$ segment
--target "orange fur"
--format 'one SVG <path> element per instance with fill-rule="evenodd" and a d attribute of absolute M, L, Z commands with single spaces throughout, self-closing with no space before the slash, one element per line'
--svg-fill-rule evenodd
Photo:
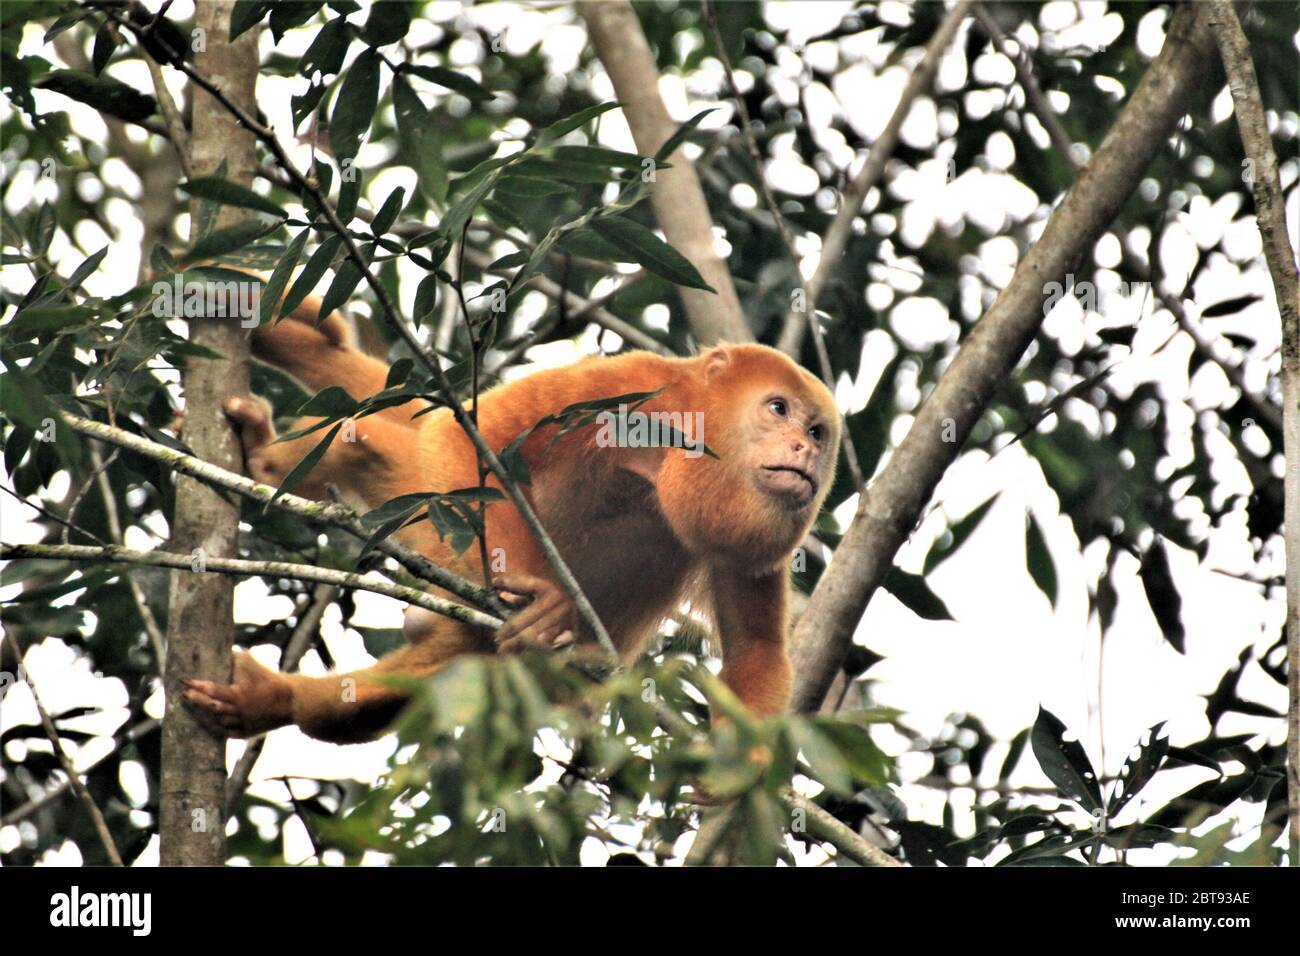
<path fill-rule="evenodd" d="M 718 457 L 688 455 L 682 448 L 602 447 L 597 425 L 573 431 L 555 441 L 555 428 L 539 429 L 522 448 L 533 478 L 525 492 L 604 623 L 624 660 L 632 658 L 685 598 L 708 596 L 720 640 L 724 680 L 756 714 L 782 710 L 791 684 L 785 647 L 789 558 L 808 531 L 834 475 L 839 421 L 830 393 L 815 377 L 772 349 L 756 345 L 719 346 L 696 358 L 668 358 L 641 352 L 595 358 L 500 385 L 479 397 L 479 424 L 487 443 L 500 450 L 543 417 L 577 402 L 663 389 L 639 411 L 702 413 L 703 440 Z M 383 731 L 404 703 L 402 695 L 369 679 L 384 674 L 428 675 L 457 654 L 590 643 L 590 638 L 514 506 L 504 501 L 487 507 L 486 540 L 497 588 L 518 596 L 522 607 L 496 635 L 415 608 L 407 613 L 407 645 L 363 671 L 319 678 L 274 674 L 244 656 L 232 686 L 190 681 L 186 699 L 214 724 L 238 736 L 293 722 L 315 737 L 342 742 L 368 739 Z M 474 451 L 447 408 L 412 419 L 420 402 L 357 420 L 355 443 L 334 442 L 299 492 L 320 496 L 332 484 L 372 508 L 402 493 L 470 488 L 479 481 Z M 312 390 L 339 384 L 360 399 L 384 388 L 385 365 L 355 350 L 340 318 L 312 327 L 320 303 L 308 299 L 289 319 L 253 331 L 253 355 L 284 370 Z M 324 433 L 277 445 L 266 408 L 258 399 L 234 399 L 227 411 L 241 426 L 251 476 L 274 485 Z M 457 557 L 424 520 L 400 533 L 404 542 L 468 578 L 483 574 L 477 547 Z"/>

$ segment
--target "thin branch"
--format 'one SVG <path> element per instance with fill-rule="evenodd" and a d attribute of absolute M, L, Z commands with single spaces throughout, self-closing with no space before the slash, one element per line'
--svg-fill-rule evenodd
<path fill-rule="evenodd" d="M 787 790 L 780 794 L 780 799 L 790 810 L 804 813 L 810 834 L 834 846 L 841 855 L 863 866 L 896 867 L 903 866 L 900 862 L 837 819 L 830 813 L 810 799 L 791 790 Z"/>
<path fill-rule="evenodd" d="M 124 866 L 123 860 L 110 832 L 102 812 L 82 780 L 62 746 L 57 728 L 42 703 L 33 681 L 28 672 L 27 685 L 44 731 L 53 748 L 54 753 L 71 786 L 90 817 L 93 826 L 110 862 L 116 866 Z M 17 659 L 21 662 L 24 653 L 12 633 L 4 637 L 9 640 Z"/>
<path fill-rule="evenodd" d="M 234 576 L 266 576 L 313 582 L 368 591 L 397 599 L 462 622 L 490 629 L 500 628 L 501 620 L 473 609 L 407 586 L 369 579 L 359 574 L 298 563 L 224 558 L 205 555 L 197 558 L 190 555 L 156 550 L 142 551 L 113 545 L 102 547 L 34 544 L 24 545 L 0 544 L 0 559 L 9 560 L 29 558 L 118 563 L 169 568 L 197 573 L 212 572 Z"/>
<path fill-rule="evenodd" d="M 125 541 L 114 492 L 107 475 L 107 468 L 121 451 L 117 449 L 105 460 L 96 442 L 89 445 L 89 454 L 95 470 L 95 480 L 102 498 L 110 537 L 114 544 L 123 545 Z M 157 621 L 138 581 L 132 575 L 125 575 L 126 583 L 152 646 L 160 673 L 164 668 L 166 643 L 162 629 Z"/>
<path fill-rule="evenodd" d="M 307 519 L 342 529 L 364 540 L 371 534 L 353 510 L 341 504 L 311 501 L 292 494 L 284 494 L 276 498 L 276 489 L 241 476 L 195 457 L 114 427 L 64 411 L 62 416 L 74 430 L 89 437 L 133 451 L 166 465 L 172 470 L 208 484 L 281 509 Z M 377 550 L 392 558 L 417 577 L 440 587 L 480 608 L 494 610 L 500 606 L 494 594 L 440 567 L 419 553 L 389 538 L 374 545 Z"/>
<path fill-rule="evenodd" d="M 792 355 L 798 352 L 806 324 L 815 321 L 816 305 L 834 270 L 838 267 L 856 219 L 870 190 L 879 182 L 887 162 L 897 145 L 902 127 L 917 97 L 932 85 L 943 55 L 969 12 L 971 0 L 959 0 L 947 13 L 927 46 L 922 59 L 909 79 L 894 113 L 876 141 L 863 165 L 841 197 L 840 207 L 823 240 L 820 258 L 813 275 L 805 284 L 806 293 L 803 311 L 792 309 L 787 313 L 777 345 L 780 350 Z"/>
<path fill-rule="evenodd" d="M 552 300 L 563 303 L 574 318 L 582 317 L 617 334 L 633 346 L 662 355 L 669 356 L 673 354 L 669 348 L 648 334 L 609 312 L 594 301 L 586 300 L 540 273 L 535 273 L 526 283 Z M 465 258 L 480 269 L 493 262 L 493 257 L 477 249 L 466 248 Z"/>
<path fill-rule="evenodd" d="M 1285 476 L 1284 481 L 1284 530 L 1287 604 L 1286 623 L 1288 681 L 1287 744 L 1287 794 L 1290 866 L 1300 866 L 1300 287 L 1294 251 L 1286 230 L 1285 204 L 1275 153 L 1248 43 L 1231 2 L 1212 0 L 1210 19 L 1231 92 L 1239 134 L 1250 166 L 1247 182 L 1252 186 L 1264 254 L 1271 275 L 1281 320 Z"/>
<path fill-rule="evenodd" d="M 40 811 L 57 800 L 74 785 L 70 776 L 61 781 L 45 793 L 10 811 L 0 818 L 0 828 L 16 824 Z M 156 718 L 148 718 L 128 729 L 126 733 L 114 735 L 114 743 L 110 750 L 87 765 L 84 773 L 88 774 L 123 748 L 126 744 L 131 743 L 148 733 L 158 730 L 162 722 Z"/>
<path fill-rule="evenodd" d="M 190 158 L 189 139 L 181 114 L 168 88 L 160 66 L 152 57 L 144 56 L 144 60 L 149 71 L 158 104 L 166 124 L 167 137 L 174 147 L 179 164 L 187 179 L 192 178 L 193 174 Z M 148 31 L 152 32 L 152 24 Z"/>

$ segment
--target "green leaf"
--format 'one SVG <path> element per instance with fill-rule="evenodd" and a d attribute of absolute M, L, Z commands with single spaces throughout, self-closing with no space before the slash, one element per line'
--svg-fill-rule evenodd
<path fill-rule="evenodd" d="M 1185 631 L 1181 619 L 1181 597 L 1173 580 L 1164 541 L 1157 537 L 1143 557 L 1139 573 L 1149 604 L 1165 638 L 1180 654 L 1184 652 Z"/>
<path fill-rule="evenodd" d="M 830 791 L 841 796 L 849 796 L 853 794 L 852 774 L 834 742 L 824 735 L 811 720 L 793 716 L 788 724 L 792 744 L 802 753 L 810 768 L 813 777 Z"/>
<path fill-rule="evenodd" d="M 424 320 L 432 315 L 437 303 L 438 281 L 436 274 L 428 274 L 420 282 L 417 288 L 412 315 L 412 320 L 418 329 Z"/>
<path fill-rule="evenodd" d="M 664 161 L 668 159 L 707 115 L 715 111 L 716 107 L 703 110 L 682 124 L 678 129 L 660 148 L 656 153 L 654 158 L 658 161 Z"/>
<path fill-rule="evenodd" d="M 311 44 L 299 60 L 299 72 L 302 76 L 310 78 L 317 71 L 324 75 L 337 74 L 341 70 L 349 44 L 347 21 L 342 16 L 328 21 L 319 31 Z"/>
<path fill-rule="evenodd" d="M 399 153 L 401 160 L 415 170 L 421 192 L 427 199 L 441 206 L 447 200 L 448 172 L 444 161 L 441 140 L 422 101 L 406 80 L 400 74 L 394 78 L 392 87 L 394 107 L 398 127 Z"/>
<path fill-rule="evenodd" d="M 954 620 L 944 602 L 931 589 L 923 576 L 909 573 L 894 566 L 887 575 L 883 583 L 885 589 L 907 607 L 920 617 L 927 620 Z"/>
<path fill-rule="evenodd" d="M 346 302 L 363 278 L 364 272 L 351 258 L 347 258 L 340 265 L 333 280 L 322 298 L 316 321 L 316 326 Z"/>
<path fill-rule="evenodd" d="M 289 279 L 300 258 L 305 246 L 310 230 L 306 228 L 294 238 L 272 272 L 269 279 L 263 289 L 262 298 L 267 305 L 262 310 L 263 315 L 272 321 L 277 313 L 277 307 L 283 295 Z"/>
<path fill-rule="evenodd" d="M 376 214 L 371 224 L 371 231 L 376 237 L 381 236 L 391 229 L 403 207 L 405 193 L 403 187 L 396 187 L 390 194 Z"/>
<path fill-rule="evenodd" d="M 367 48 L 354 61 L 346 73 L 339 90 L 330 122 L 330 136 L 334 154 L 339 160 L 355 157 L 364 136 L 369 129 L 376 111 L 378 97 L 380 57 L 376 50 Z"/>
<path fill-rule="evenodd" d="M 273 5 L 269 0 L 236 0 L 231 13 L 229 28 L 230 39 L 233 40 L 257 24 L 269 11 Z"/>
<path fill-rule="evenodd" d="M 1218 302 L 1202 309 L 1200 318 L 1216 318 L 1237 313 L 1251 305 L 1262 300 L 1263 296 L 1259 294 L 1247 294 Z"/>
<path fill-rule="evenodd" d="M 1169 750 L 1169 738 L 1158 736 L 1165 723 L 1160 722 L 1149 729 L 1147 743 L 1139 743 L 1137 755 L 1127 756 L 1107 808 L 1107 816 L 1113 819 L 1136 794 L 1140 792 L 1161 767 Z"/>
<path fill-rule="evenodd" d="M 610 102 L 590 107 L 579 111 L 554 123 L 540 131 L 535 146 L 544 147 L 555 143 L 564 136 L 606 112 L 621 106 L 619 102 Z"/>
<path fill-rule="evenodd" d="M 95 34 L 92 55 L 92 71 L 95 76 L 99 76 L 109 61 L 119 42 L 110 28 L 107 19 Z"/>
<path fill-rule="evenodd" d="M 716 291 L 705 282 L 694 266 L 679 253 L 648 229 L 621 215 L 592 219 L 590 227 L 608 241 L 650 272 L 678 285 L 712 292 Z"/>
<path fill-rule="evenodd" d="M 948 558 L 953 555 L 978 527 L 996 501 L 1000 493 L 996 493 L 949 528 L 951 538 L 945 545 L 941 540 L 934 543 L 926 557 L 922 572 L 927 575 Z"/>
<path fill-rule="evenodd" d="M 362 38 L 368 43 L 377 46 L 394 43 L 406 36 L 411 22 L 411 4 L 405 0 L 387 0 L 387 2 L 374 3 L 371 7 L 369 15 L 361 31 Z"/>
<path fill-rule="evenodd" d="M 287 218 L 288 214 L 285 209 L 268 198 L 260 195 L 253 191 L 223 178 L 211 176 L 180 183 L 178 188 L 191 195 L 226 205 L 253 209 L 269 213 L 282 218 Z"/>
<path fill-rule="evenodd" d="M 108 251 L 108 245 L 97 252 L 87 257 L 77 268 L 67 282 L 66 287 L 69 292 L 75 292 L 90 275 L 96 270 Z"/>
<path fill-rule="evenodd" d="M 462 74 L 441 66 L 403 64 L 403 72 L 409 72 L 436 84 L 460 93 L 476 103 L 495 99 L 496 94 L 484 88 L 481 84 Z"/>
<path fill-rule="evenodd" d="M 285 297 L 280 309 L 280 316 L 291 314 L 313 290 L 325 272 L 342 242 L 341 237 L 331 234 L 315 251 L 309 258 L 303 269 Z"/>
<path fill-rule="evenodd" d="M 294 466 L 281 482 L 271 500 L 272 503 L 282 495 L 289 492 L 308 474 L 314 469 L 326 452 L 337 434 L 343 426 L 343 422 L 337 422 L 323 439 Z"/>
<path fill-rule="evenodd" d="M 278 222 L 269 223 L 259 219 L 251 219 L 225 228 L 216 230 L 199 240 L 186 256 L 187 260 L 192 261 L 213 258 L 239 250 L 278 229 L 282 225 Z"/>
<path fill-rule="evenodd" d="M 1040 767 L 1061 794 L 1090 812 L 1101 811 L 1103 804 L 1098 779 L 1080 742 L 1065 740 L 1066 729 L 1064 723 L 1041 707 L 1031 733 L 1031 746 Z"/>
<path fill-rule="evenodd" d="M 1059 586 L 1054 562 L 1043 533 L 1033 513 L 1026 513 L 1026 559 L 1029 572 L 1035 583 L 1048 598 L 1054 609 L 1059 598 Z"/>
<path fill-rule="evenodd" d="M 72 70 L 57 70 L 43 76 L 33 84 L 37 88 L 50 90 L 91 106 L 97 111 L 129 122 L 138 123 L 154 115 L 158 110 L 155 98 L 139 92 L 129 85 L 108 77 L 96 77 L 88 73 Z"/>
<path fill-rule="evenodd" d="M 322 416 L 328 418 L 336 418 L 351 415 L 357 410 L 358 402 L 342 386 L 327 386 L 309 399 L 298 409 L 297 414 L 302 417 Z"/>

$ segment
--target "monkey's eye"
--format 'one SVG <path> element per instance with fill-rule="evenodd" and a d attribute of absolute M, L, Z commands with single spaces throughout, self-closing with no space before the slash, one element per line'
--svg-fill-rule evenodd
<path fill-rule="evenodd" d="M 807 430 L 809 435 L 815 442 L 820 444 L 825 435 L 825 428 L 821 425 L 816 425 Z"/>
<path fill-rule="evenodd" d="M 788 410 L 786 402 L 781 399 L 773 399 L 767 402 L 767 408 L 779 417 L 786 417 Z"/>

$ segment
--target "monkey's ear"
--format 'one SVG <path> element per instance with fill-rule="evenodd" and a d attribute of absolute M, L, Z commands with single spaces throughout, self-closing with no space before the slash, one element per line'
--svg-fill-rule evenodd
<path fill-rule="evenodd" d="M 731 363 L 731 355 L 726 346 L 718 345 L 709 350 L 704 354 L 705 366 L 704 364 L 706 378 L 711 379 L 726 368 Z"/>

